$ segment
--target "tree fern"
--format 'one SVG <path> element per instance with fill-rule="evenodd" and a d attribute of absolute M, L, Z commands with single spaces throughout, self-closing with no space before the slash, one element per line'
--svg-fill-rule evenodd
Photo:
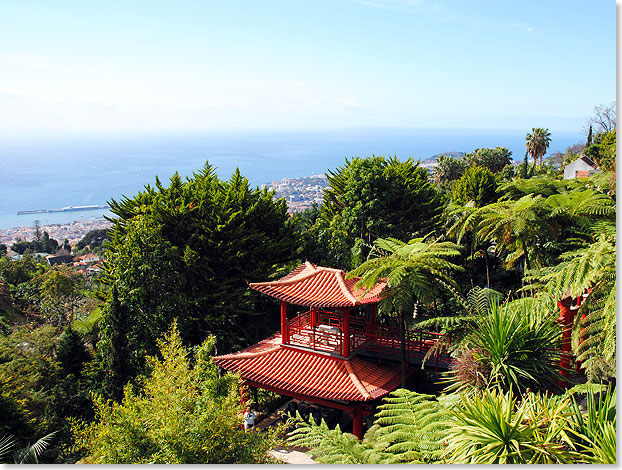
<path fill-rule="evenodd" d="M 306 423 L 297 412 L 297 428 L 288 435 L 288 442 L 293 445 L 311 447 L 309 453 L 319 461 L 326 464 L 386 464 L 399 463 L 398 457 L 377 447 L 366 439 L 359 441 L 354 435 L 341 432 L 339 425 L 334 429 L 330 429 L 322 418 L 321 424 L 316 424 L 311 421 Z"/>
<path fill-rule="evenodd" d="M 567 296 L 578 297 L 591 290 L 590 294 L 579 310 L 573 335 L 573 346 L 575 353 L 588 373 L 590 379 L 595 380 L 615 375 L 616 339 L 616 251 L 615 232 L 611 228 L 601 224 L 602 232 L 596 235 L 592 243 L 561 256 L 561 262 L 556 266 L 534 273 L 533 277 L 544 287 L 540 297 L 547 296 L 552 299 L 560 299 Z"/>
<path fill-rule="evenodd" d="M 449 414 L 439 401 L 432 395 L 425 395 L 401 389 L 395 391 L 385 398 L 382 405 L 378 407 L 375 423 L 370 432 L 374 432 L 375 444 L 386 451 L 398 456 L 401 461 L 409 462 L 420 457 L 427 463 L 440 460 L 442 456 L 446 442 L 444 442 L 447 435 Z"/>
<path fill-rule="evenodd" d="M 355 463 L 366 464 L 395 463 L 432 463 L 440 460 L 446 443 L 444 440 L 447 434 L 449 414 L 446 408 L 433 396 L 399 389 L 387 396 L 378 408 L 374 425 L 367 432 L 363 440 L 359 442 L 352 434 L 340 432 L 339 426 L 331 431 L 323 420 L 319 425 L 311 422 L 307 423 L 298 418 L 298 427 L 287 437 L 290 444 L 311 447 L 310 453 L 322 463 L 341 464 Z"/>

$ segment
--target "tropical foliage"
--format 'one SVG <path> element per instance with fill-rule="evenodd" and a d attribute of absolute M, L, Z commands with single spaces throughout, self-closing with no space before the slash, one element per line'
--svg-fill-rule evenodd
<path fill-rule="evenodd" d="M 331 430 L 325 424 L 301 423 L 288 439 L 291 444 L 311 447 L 309 453 L 323 463 L 419 463 L 498 464 L 615 463 L 615 441 L 616 419 L 615 393 L 595 395 L 592 391 L 587 393 L 587 412 L 578 407 L 573 390 L 563 395 L 552 395 L 530 392 L 518 399 L 511 391 L 504 392 L 494 387 L 479 391 L 435 397 L 405 390 L 396 390 L 387 397 L 377 413 L 375 422 L 360 443 L 351 435 L 337 429 Z"/>
<path fill-rule="evenodd" d="M 427 300 L 433 291 L 435 282 L 449 286 L 456 285 L 451 278 L 451 272 L 461 268 L 451 262 L 451 258 L 457 256 L 459 252 L 456 245 L 450 242 L 427 242 L 424 238 L 412 239 L 407 243 L 391 238 L 389 239 L 379 239 L 374 242 L 375 251 L 370 254 L 370 258 L 354 270 L 348 273 L 349 278 L 361 276 L 356 286 L 370 289 L 382 279 L 386 279 L 386 296 L 380 303 L 380 311 L 386 314 L 396 314 L 399 318 L 401 342 L 402 370 L 402 384 L 406 383 L 405 332 L 407 315 L 413 313 L 417 302 Z"/>
<path fill-rule="evenodd" d="M 557 386 L 557 382 L 561 377 L 558 372 L 561 329 L 557 324 L 555 315 L 538 309 L 533 299 L 522 299 L 502 305 L 493 300 L 486 312 L 475 316 L 469 326 L 467 335 L 462 342 L 461 349 L 455 366 L 451 373 L 452 381 L 462 389 L 466 386 L 485 388 L 496 386 L 503 390 L 522 394 L 526 389 L 537 390 L 552 390 Z"/>

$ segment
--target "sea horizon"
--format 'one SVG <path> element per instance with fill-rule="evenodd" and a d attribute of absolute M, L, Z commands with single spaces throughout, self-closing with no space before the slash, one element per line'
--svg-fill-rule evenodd
<path fill-rule="evenodd" d="M 0 228 L 31 226 L 38 219 L 42 225 L 63 223 L 111 214 L 105 210 L 17 215 L 17 211 L 55 209 L 70 206 L 107 204 L 110 200 L 135 195 L 147 185 L 154 185 L 156 174 L 165 185 L 176 170 L 183 178 L 201 170 L 207 161 L 215 167 L 219 178 L 228 179 L 237 166 L 253 187 L 280 180 L 285 177 L 296 178 L 326 173 L 343 165 L 346 158 L 376 155 L 395 156 L 401 160 L 412 158 L 422 161 L 445 152 L 471 152 L 476 148 L 501 146 L 509 148 L 515 161 L 523 161 L 525 133 L 532 130 L 411 128 L 403 127 L 360 127 L 325 130 L 286 130 L 134 132 L 33 136 L 0 137 L 0 161 L 4 167 L 0 179 Z M 547 156 L 585 139 L 582 132 L 556 131 L 551 129 L 551 143 Z"/>

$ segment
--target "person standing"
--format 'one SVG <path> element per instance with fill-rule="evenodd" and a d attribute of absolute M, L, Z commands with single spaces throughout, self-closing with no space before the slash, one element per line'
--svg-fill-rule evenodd
<path fill-rule="evenodd" d="M 256 414 L 249 408 L 247 408 L 244 413 L 244 429 L 247 430 L 254 427 L 255 426 Z"/>

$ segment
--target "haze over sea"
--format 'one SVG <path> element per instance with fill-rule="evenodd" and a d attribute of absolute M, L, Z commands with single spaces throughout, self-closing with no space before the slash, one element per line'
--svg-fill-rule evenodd
<path fill-rule="evenodd" d="M 122 195 L 133 196 L 147 184 L 153 184 L 157 174 L 165 185 L 176 170 L 184 177 L 201 169 L 206 161 L 215 166 L 220 179 L 228 179 L 237 165 L 254 187 L 289 176 L 293 178 L 321 174 L 344 164 L 346 157 L 380 155 L 396 155 L 401 160 L 411 157 L 423 160 L 439 153 L 454 151 L 469 152 L 476 148 L 502 146 L 510 149 L 515 160 L 522 161 L 525 150 L 525 133 L 531 129 L 519 130 L 370 128 L 326 131 L 278 131 L 133 134 L 62 136 L 35 138 L 3 137 L 0 141 L 0 228 L 32 225 L 37 218 L 43 224 L 63 223 L 109 214 L 107 210 L 16 215 L 19 210 L 49 209 L 81 205 L 104 204 L 112 198 L 119 199 Z M 552 141 L 547 155 L 564 150 L 569 146 L 585 139 L 581 132 L 557 132 L 551 128 Z"/>

